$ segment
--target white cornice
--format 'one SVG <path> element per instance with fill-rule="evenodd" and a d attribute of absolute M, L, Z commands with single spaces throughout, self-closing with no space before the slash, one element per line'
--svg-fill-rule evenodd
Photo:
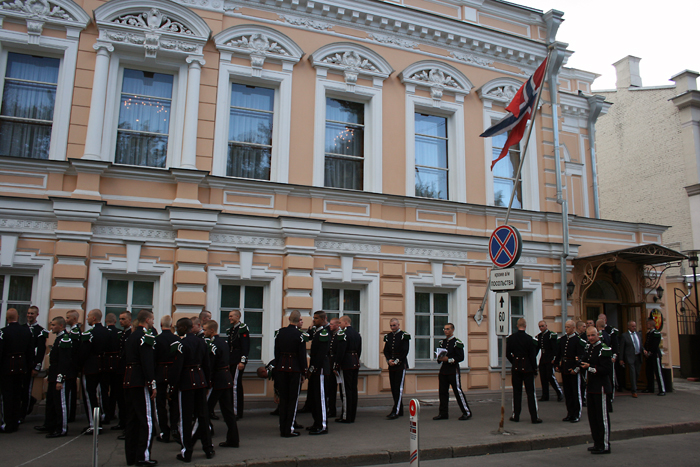
<path fill-rule="evenodd" d="M 408 48 L 417 53 L 425 53 L 415 50 L 416 44 L 424 44 L 444 48 L 451 53 L 452 58 L 439 57 L 446 60 L 462 61 L 474 66 L 493 69 L 492 63 L 496 61 L 517 67 L 523 75 L 530 75 L 546 55 L 546 45 L 542 42 L 486 27 L 390 4 L 363 0 L 326 0 L 318 1 L 296 0 L 279 0 L 273 3 L 265 0 L 226 0 L 225 14 L 271 24 L 283 22 L 290 27 L 310 29 L 326 34 L 342 37 L 351 37 L 331 31 L 334 26 L 350 27 L 368 32 L 368 39 L 352 36 L 353 40 L 380 43 L 387 46 Z M 279 21 L 243 15 L 240 8 L 244 6 L 278 14 Z M 547 27 L 541 16 L 533 12 L 528 15 L 530 26 Z M 507 16 L 508 9 L 499 4 L 495 9 L 501 17 Z M 302 20 L 288 21 L 290 15 Z M 510 73 L 499 70 L 500 73 L 518 75 Z M 524 21 L 521 15 L 517 20 Z"/>

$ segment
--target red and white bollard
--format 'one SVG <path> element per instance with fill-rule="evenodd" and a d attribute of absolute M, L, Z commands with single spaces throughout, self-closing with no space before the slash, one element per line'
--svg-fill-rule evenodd
<path fill-rule="evenodd" d="M 416 399 L 412 399 L 409 404 L 410 424 L 409 462 L 409 466 L 414 467 L 418 467 L 420 463 L 419 448 L 419 431 L 418 426 L 420 407 L 419 401 Z"/>

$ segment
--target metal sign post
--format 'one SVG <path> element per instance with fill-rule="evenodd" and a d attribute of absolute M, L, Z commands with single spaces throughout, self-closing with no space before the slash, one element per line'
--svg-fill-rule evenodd
<path fill-rule="evenodd" d="M 420 407 L 419 401 L 416 399 L 412 399 L 409 404 L 410 424 L 409 462 L 409 466 L 414 467 L 412 466 L 418 467 L 420 463 L 419 457 L 419 435 L 418 426 Z"/>
<path fill-rule="evenodd" d="M 505 405 L 506 368 L 506 339 L 509 334 L 510 329 L 510 304 L 509 295 L 506 291 L 505 293 L 496 293 L 496 335 L 502 337 L 501 380 L 501 416 L 498 433 L 504 434 Z"/>

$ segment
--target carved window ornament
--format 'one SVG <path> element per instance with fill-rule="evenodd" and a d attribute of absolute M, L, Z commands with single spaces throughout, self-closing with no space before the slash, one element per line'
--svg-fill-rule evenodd
<path fill-rule="evenodd" d="M 28 44 L 38 45 L 42 34 L 44 25 L 49 24 L 54 27 L 66 28 L 68 38 L 78 39 L 79 34 L 90 22 L 90 17 L 81 7 L 71 0 L 11 0 L 0 3 L 0 25 L 6 20 L 8 21 L 27 24 Z"/>
<path fill-rule="evenodd" d="M 212 33 L 205 21 L 190 9 L 164 0 L 121 0 L 109 2 L 96 9 L 94 13 L 99 32 L 99 42 L 106 43 L 116 46 L 143 48 L 147 58 L 155 58 L 159 52 L 164 51 L 170 53 L 188 55 L 201 55 L 203 47 Z"/>
<path fill-rule="evenodd" d="M 333 43 L 322 47 L 308 57 L 317 72 L 317 76 L 325 77 L 329 71 L 335 73 L 344 75 L 347 92 L 354 92 L 355 86 L 360 78 L 372 80 L 375 87 L 380 87 L 385 79 L 394 71 L 385 59 L 369 48 L 354 43 Z"/>
<path fill-rule="evenodd" d="M 234 56 L 250 59 L 253 77 L 261 77 L 264 62 L 281 63 L 284 71 L 291 72 L 293 67 L 304 55 L 303 50 L 291 39 L 285 35 L 269 27 L 253 25 L 242 25 L 226 29 L 213 38 L 217 48 L 221 54 L 221 60 L 228 61 Z"/>
<path fill-rule="evenodd" d="M 438 61 L 428 60 L 412 64 L 399 74 L 399 78 L 406 87 L 407 92 L 413 93 L 417 87 L 429 90 L 435 107 L 439 107 L 445 92 L 455 95 L 455 102 L 463 103 L 465 95 L 469 94 L 473 86 L 467 77 L 453 66 Z"/>
<path fill-rule="evenodd" d="M 477 94 L 482 101 L 486 104 L 492 105 L 494 102 L 505 106 L 511 101 L 523 83 L 513 78 L 502 77 L 490 81 L 477 90 Z"/>

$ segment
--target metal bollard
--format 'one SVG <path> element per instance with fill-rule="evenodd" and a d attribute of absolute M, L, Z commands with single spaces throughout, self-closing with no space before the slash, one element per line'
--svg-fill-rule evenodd
<path fill-rule="evenodd" d="M 419 433 L 418 426 L 420 410 L 420 405 L 418 399 L 412 399 L 409 405 L 410 425 L 409 462 L 409 466 L 414 467 L 418 467 L 420 464 L 420 457 L 419 452 L 420 448 L 419 443 Z"/>
<path fill-rule="evenodd" d="M 96 407 L 93 411 L 93 464 L 92 462 L 93 467 L 98 467 L 98 436 L 100 428 L 100 408 Z"/>

